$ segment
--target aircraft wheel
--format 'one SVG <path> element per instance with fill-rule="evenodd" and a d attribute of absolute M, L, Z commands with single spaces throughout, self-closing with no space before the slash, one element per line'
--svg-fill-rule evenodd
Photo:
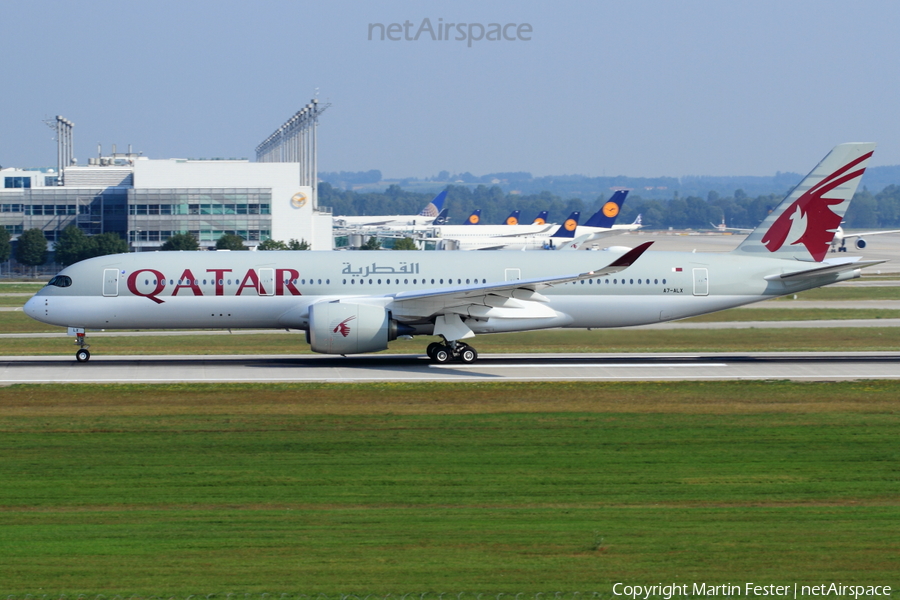
<path fill-rule="evenodd" d="M 432 342 L 427 346 L 426 351 L 427 356 L 433 360 L 434 360 L 434 352 L 443 345 L 437 342 Z"/>
<path fill-rule="evenodd" d="M 434 351 L 433 356 L 433 362 L 440 364 L 444 364 L 448 362 L 452 359 L 452 355 L 451 350 L 447 347 L 442 345 Z"/>
<path fill-rule="evenodd" d="M 459 359 L 464 363 L 470 364 L 475 362 L 478 356 L 477 351 L 471 347 L 467 346 L 459 353 Z"/>
<path fill-rule="evenodd" d="M 88 362 L 90 358 L 90 352 L 86 349 L 81 349 L 76 352 L 76 360 L 81 363 Z"/>

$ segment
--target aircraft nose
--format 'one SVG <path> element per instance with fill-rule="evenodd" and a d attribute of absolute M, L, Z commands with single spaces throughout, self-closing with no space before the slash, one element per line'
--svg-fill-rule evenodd
<path fill-rule="evenodd" d="M 38 317 L 43 305 L 43 299 L 36 296 L 34 296 L 26 302 L 22 310 L 30 317 L 39 320 Z"/>

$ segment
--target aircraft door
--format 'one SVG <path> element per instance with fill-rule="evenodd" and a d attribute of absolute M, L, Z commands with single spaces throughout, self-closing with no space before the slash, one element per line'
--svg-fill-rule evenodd
<path fill-rule="evenodd" d="M 119 269 L 105 269 L 103 273 L 103 297 L 114 297 L 118 295 Z"/>
<path fill-rule="evenodd" d="M 518 268 L 506 268 L 505 271 L 505 281 L 515 281 L 521 279 L 521 270 Z"/>
<path fill-rule="evenodd" d="M 693 295 L 698 296 L 707 296 L 709 293 L 708 270 L 707 268 L 693 268 Z"/>
<path fill-rule="evenodd" d="M 275 287 L 274 268 L 262 268 L 258 270 L 259 276 L 259 296 L 273 296 L 275 293 Z"/>

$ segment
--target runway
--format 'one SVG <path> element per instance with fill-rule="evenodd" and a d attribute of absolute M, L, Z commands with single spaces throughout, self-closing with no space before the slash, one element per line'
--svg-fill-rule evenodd
<path fill-rule="evenodd" d="M 0 357 L 0 385 L 23 383 L 143 383 L 312 382 L 521 381 L 587 380 L 596 381 L 759 380 L 829 381 L 900 378 L 900 352 L 828 352 L 814 353 L 530 354 L 485 354 L 474 364 L 453 363 L 435 366 L 422 355 L 373 355 L 358 357 L 340 357 L 307 355 L 195 356 L 94 356 L 88 364 L 76 363 L 73 357 Z"/>

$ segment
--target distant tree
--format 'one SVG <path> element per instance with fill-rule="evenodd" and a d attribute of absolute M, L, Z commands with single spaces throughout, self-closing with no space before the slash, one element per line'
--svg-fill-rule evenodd
<path fill-rule="evenodd" d="M 182 250 L 187 251 L 199 250 L 199 246 L 196 238 L 192 235 L 188 233 L 180 233 L 172 236 L 161 245 L 160 250 L 163 251 L 178 251 Z"/>
<path fill-rule="evenodd" d="M 9 259 L 11 252 L 10 233 L 4 226 L 0 226 L 0 262 L 4 262 Z"/>
<path fill-rule="evenodd" d="M 271 239 L 262 241 L 258 246 L 258 251 L 283 251 L 290 250 L 288 246 L 285 242 Z"/>
<path fill-rule="evenodd" d="M 93 242 L 93 251 L 92 256 L 102 256 L 114 254 L 129 253 L 129 247 L 126 241 L 118 234 L 114 232 L 108 232 L 88 238 Z"/>
<path fill-rule="evenodd" d="M 381 250 L 381 245 L 375 237 L 370 237 L 368 241 L 360 247 L 360 250 Z"/>
<path fill-rule="evenodd" d="M 291 237 L 288 244 L 288 250 L 301 251 L 310 250 L 310 244 L 304 240 L 299 241 Z"/>
<path fill-rule="evenodd" d="M 34 267 L 45 264 L 47 257 L 47 241 L 42 231 L 36 228 L 27 230 L 19 237 L 16 250 L 16 259 L 19 263 Z"/>
<path fill-rule="evenodd" d="M 94 255 L 91 240 L 81 229 L 74 225 L 68 225 L 61 233 L 55 245 L 55 258 L 56 262 L 66 265 L 70 265 L 90 257 Z"/>
<path fill-rule="evenodd" d="M 418 250 L 414 240 L 408 237 L 403 238 L 398 240 L 394 243 L 392 250 Z"/>
<path fill-rule="evenodd" d="M 240 236 L 233 234 L 224 234 L 216 241 L 216 248 L 219 250 L 232 250 L 236 251 L 241 250 L 249 250 L 244 244 L 244 239 Z"/>

